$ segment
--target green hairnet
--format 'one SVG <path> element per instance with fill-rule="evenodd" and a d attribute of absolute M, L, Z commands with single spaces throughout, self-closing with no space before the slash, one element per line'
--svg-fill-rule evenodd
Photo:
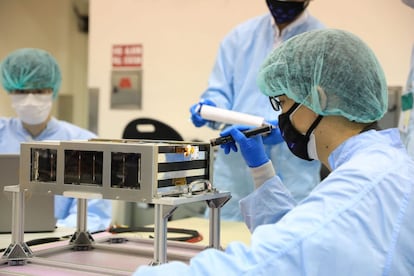
<path fill-rule="evenodd" d="M 1 81 L 4 88 L 8 93 L 14 90 L 43 89 L 49 88 L 53 89 L 53 97 L 56 97 L 61 83 L 61 75 L 59 67 L 54 57 L 44 50 L 29 48 L 24 48 L 15 51 L 10 54 L 2 61 L 1 68 Z"/>
<path fill-rule="evenodd" d="M 372 51 L 362 40 L 349 32 L 333 29 L 323 29 L 300 34 L 288 40 L 270 54 L 259 72 L 258 84 L 262 92 L 269 96 L 279 96 L 284 94 L 291 99 L 306 106 L 319 115 L 342 115 L 352 121 L 367 123 L 379 120 L 385 113 L 387 109 L 388 99 L 387 85 L 383 71 L 377 59 Z"/>

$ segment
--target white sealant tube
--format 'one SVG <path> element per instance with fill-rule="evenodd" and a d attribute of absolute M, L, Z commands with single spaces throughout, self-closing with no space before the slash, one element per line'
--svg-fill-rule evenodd
<path fill-rule="evenodd" d="M 262 117 L 252 115 L 243 113 L 219 108 L 207 105 L 201 105 L 201 108 L 199 112 L 201 117 L 208 120 L 219 122 L 227 124 L 235 124 L 253 126 L 257 127 L 262 126 L 266 124 L 265 119 Z"/>

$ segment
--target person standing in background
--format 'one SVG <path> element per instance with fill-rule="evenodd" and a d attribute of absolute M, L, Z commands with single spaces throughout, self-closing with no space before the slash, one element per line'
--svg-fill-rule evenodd
<path fill-rule="evenodd" d="M 404 142 L 411 157 L 414 158 L 414 111 L 413 107 L 414 87 L 414 42 L 413 44 L 411 55 L 410 68 L 406 85 L 404 92 L 402 96 L 402 111 L 400 123 L 401 134 Z M 414 0 L 402 0 L 406 5 L 414 9 Z M 404 116 L 404 112 L 409 112 L 408 117 Z M 405 122 L 404 118 L 408 118 L 408 122 Z"/>
<path fill-rule="evenodd" d="M 309 14 L 307 10 L 310 0 L 285 1 L 281 0 L 266 0 L 270 13 L 253 18 L 241 24 L 231 31 L 222 41 L 214 67 L 208 82 L 208 87 L 201 97 L 200 101 L 190 108 L 192 122 L 197 127 L 208 126 L 214 129 L 223 129 L 229 125 L 222 126 L 219 122 L 207 121 L 201 117 L 198 111 L 203 104 L 263 117 L 267 122 L 277 125 L 277 121 L 271 119 L 275 117 L 274 111 L 269 104 L 269 99 L 260 93 L 256 83 L 256 79 L 260 66 L 272 49 L 278 47 L 281 43 L 294 36 L 311 30 L 325 28 L 321 22 Z M 296 200 L 304 198 L 320 180 L 320 171 L 321 165 L 319 161 L 305 161 L 294 156 L 283 141 L 277 128 L 264 140 L 267 154 L 274 164 L 274 169 L 284 182 Z M 239 200 L 252 192 L 254 188 L 253 181 L 248 168 L 239 152 L 233 152 L 227 156 L 223 151 L 219 151 L 216 156 L 214 167 L 213 184 L 220 190 L 231 192 L 232 198 L 221 209 L 221 218 L 225 220 L 242 220 L 239 204 Z"/>
<path fill-rule="evenodd" d="M 61 83 L 61 74 L 60 69 L 54 57 L 49 53 L 41 49 L 29 48 L 23 48 L 12 52 L 3 60 L 0 66 L 0 79 L 3 87 L 11 98 L 12 106 L 19 118 L 0 118 L 0 154 L 20 154 L 20 143 L 30 141 L 88 139 L 97 137 L 94 133 L 64 121 L 58 120 L 51 115 L 52 105 L 57 96 Z M 89 231 L 104 230 L 110 226 L 112 213 L 112 203 L 108 200 L 95 200 L 88 200 L 88 210 L 87 227 Z M 57 220 L 57 226 L 75 227 L 77 220 L 77 208 L 76 199 L 55 195 L 55 216 Z"/>

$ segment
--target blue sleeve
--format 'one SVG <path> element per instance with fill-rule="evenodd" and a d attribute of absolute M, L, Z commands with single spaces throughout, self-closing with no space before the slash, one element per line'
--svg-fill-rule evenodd
<path fill-rule="evenodd" d="M 234 93 L 232 84 L 233 80 L 234 69 L 235 51 L 237 48 L 237 42 L 234 34 L 230 34 L 221 42 L 216 60 L 211 74 L 208 81 L 208 87 L 201 97 L 210 99 L 220 108 L 230 109 L 233 101 Z"/>
<path fill-rule="evenodd" d="M 110 225 L 112 216 L 112 204 L 110 200 L 99 199 L 92 199 L 88 200 L 88 204 L 87 227 L 88 231 L 93 232 L 107 229 Z M 59 216 L 57 216 L 58 220 L 58 226 L 71 227 L 76 227 L 77 219 L 77 200 L 72 198 L 68 198 L 62 197 L 66 200 L 59 200 L 59 202 L 55 202 L 55 215 L 56 213 L 56 206 L 60 211 Z M 64 208 L 57 206 L 59 203 L 64 203 Z"/>
<path fill-rule="evenodd" d="M 54 210 L 55 218 L 59 220 L 61 220 L 68 216 L 69 213 L 73 203 L 75 200 L 72 198 L 66 197 L 59 195 L 55 195 L 54 200 Z"/>
<path fill-rule="evenodd" d="M 174 261 L 158 266 L 140 266 L 132 276 L 149 275 L 168 275 L 170 276 L 175 275 L 180 276 L 189 275 L 245 275 L 246 270 L 255 263 L 254 258 L 251 258 L 251 253 L 247 247 L 241 243 L 235 242 L 228 246 L 225 252 L 214 249 L 208 249 L 204 250 L 191 259 L 190 266 L 182 262 Z M 217 272 L 217 268 L 223 269 Z M 207 263 L 212 265 L 206 265 Z"/>
<path fill-rule="evenodd" d="M 110 226 L 112 215 L 112 204 L 111 200 L 105 200 L 107 199 L 99 200 L 88 200 L 88 230 L 93 232 L 101 230 L 106 230 Z"/>
<path fill-rule="evenodd" d="M 246 224 L 252 233 L 258 225 L 277 223 L 284 215 L 297 205 L 297 203 L 283 184 L 278 176 L 275 176 L 268 180 L 252 193 L 240 201 L 240 207 Z"/>
<path fill-rule="evenodd" d="M 208 99 L 214 102 L 217 107 L 230 110 L 233 104 L 234 99 L 233 78 L 234 71 L 235 49 L 237 49 L 237 43 L 235 40 L 234 35 L 230 34 L 224 39 L 220 45 L 217 57 L 212 71 L 208 81 L 208 87 L 205 92 L 201 95 L 201 99 Z M 221 124 L 214 122 L 209 122 L 208 126 L 214 129 L 218 129 Z"/>

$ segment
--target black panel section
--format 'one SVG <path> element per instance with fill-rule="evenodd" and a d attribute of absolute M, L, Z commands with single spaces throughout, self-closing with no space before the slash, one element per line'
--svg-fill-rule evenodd
<path fill-rule="evenodd" d="M 162 172 L 177 171 L 193 169 L 204 169 L 208 170 L 208 164 L 207 160 L 194 160 L 192 161 L 179 162 L 163 163 L 159 163 L 158 166 L 158 172 Z"/>
<path fill-rule="evenodd" d="M 57 153 L 57 149 L 49 149 L 31 148 L 31 172 L 30 179 L 31 181 L 48 182 L 56 182 Z"/>
<path fill-rule="evenodd" d="M 65 157 L 64 170 L 64 184 L 69 184 L 82 185 L 80 184 L 102 186 L 103 162 L 103 152 L 95 151 L 64 150 Z"/>
<path fill-rule="evenodd" d="M 189 177 L 177 179 L 173 179 L 159 180 L 158 183 L 158 188 L 162 188 L 166 187 L 177 186 L 174 184 L 178 181 L 182 184 L 189 184 L 194 181 L 196 180 L 203 179 L 208 179 L 208 175 L 203 175 L 199 176 Z M 184 182 L 186 183 L 181 183 Z"/>
<path fill-rule="evenodd" d="M 141 175 L 141 153 L 133 153 L 111 152 L 111 188 L 123 188 L 140 189 Z"/>
<path fill-rule="evenodd" d="M 161 153 L 184 153 L 186 148 L 186 144 L 182 145 L 184 146 L 159 146 L 158 148 L 158 152 Z M 208 149 L 206 145 L 190 145 L 193 146 L 197 146 L 199 149 L 199 151 L 207 151 Z"/>

